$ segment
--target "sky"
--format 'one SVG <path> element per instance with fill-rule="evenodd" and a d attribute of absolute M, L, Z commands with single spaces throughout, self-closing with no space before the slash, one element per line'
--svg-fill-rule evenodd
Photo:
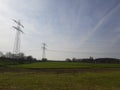
<path fill-rule="evenodd" d="M 23 24 L 25 28 L 21 30 L 25 33 L 21 35 L 21 52 L 25 53 L 25 55 L 31 55 L 37 59 L 41 59 L 42 57 L 42 43 L 46 43 L 47 44 L 46 48 L 46 58 L 50 60 L 64 60 L 67 58 L 90 58 L 88 57 L 92 56 L 95 58 L 109 57 L 110 58 L 120 58 L 120 0 L 0 0 L 0 50 L 4 53 L 9 52 L 13 52 L 13 49 L 15 37 L 15 30 L 11 27 L 17 25 L 11 20 L 13 19 L 20 20 L 22 24 Z"/>

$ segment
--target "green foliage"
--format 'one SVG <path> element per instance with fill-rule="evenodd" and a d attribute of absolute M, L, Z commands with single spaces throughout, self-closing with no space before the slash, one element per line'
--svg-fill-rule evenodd
<path fill-rule="evenodd" d="M 47 58 L 41 58 L 43 59 L 40 61 L 45 62 L 47 61 Z"/>
<path fill-rule="evenodd" d="M 10 58 L 0 58 L 0 66 L 5 66 L 14 65 L 23 64 L 30 63 L 37 62 L 36 59 L 31 58 L 31 56 L 28 56 L 27 59 L 21 58 L 12 58 L 14 59 Z"/>
<path fill-rule="evenodd" d="M 0 66 L 12 65 L 16 65 L 20 63 L 16 61 L 7 60 L 5 59 L 1 59 L 0 62 Z"/>

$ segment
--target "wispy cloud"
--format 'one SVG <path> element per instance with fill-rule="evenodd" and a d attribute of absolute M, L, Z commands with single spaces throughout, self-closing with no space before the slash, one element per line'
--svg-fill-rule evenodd
<path fill-rule="evenodd" d="M 85 34 L 85 36 L 81 41 L 82 43 L 80 44 L 83 44 L 87 42 L 87 40 L 89 40 L 91 36 L 93 36 L 97 30 L 98 31 L 101 27 L 103 25 L 104 25 L 109 18 L 112 17 L 112 16 L 114 13 L 115 12 L 120 8 L 120 2 L 118 5 L 114 5 L 114 7 L 110 8 L 103 16 L 98 22 L 95 27 L 91 30 L 90 31 L 86 36 Z"/>
<path fill-rule="evenodd" d="M 91 52 L 91 54 L 83 54 L 77 53 L 79 54 L 61 53 L 47 52 L 47 55 L 49 59 L 64 59 L 67 57 L 87 57 L 92 54 L 93 56 L 92 52 L 100 52 L 100 48 L 96 48 L 95 45 L 91 47 L 90 48 L 91 43 L 88 42 L 88 47 L 84 47 L 84 44 L 88 41 L 89 41 L 91 37 L 95 35 L 95 33 L 101 29 L 103 25 L 105 25 L 112 18 L 110 17 L 114 17 L 114 13 L 120 8 L 120 4 L 115 5 L 111 8 L 112 2 L 108 2 L 109 0 L 106 1 L 102 0 L 90 0 L 92 1 L 86 0 L 62 0 L 58 1 L 54 0 L 1 0 L 0 3 L 0 25 L 1 23 L 0 30 L 0 50 L 3 51 L 12 51 L 13 47 L 14 40 L 15 34 L 15 30 L 12 29 L 12 26 L 16 24 L 11 20 L 14 19 L 20 19 L 22 23 L 25 27 L 23 30 L 26 34 L 23 34 L 21 38 L 22 38 L 21 51 L 27 54 L 27 55 L 30 54 L 34 56 L 34 57 L 41 58 L 42 53 L 41 44 L 42 42 L 46 42 L 49 46 L 46 48 L 53 49 L 59 49 L 68 51 L 72 51 Z M 103 8 L 96 6 L 98 5 L 93 5 L 98 1 L 102 4 L 106 5 L 107 8 L 110 8 L 106 13 L 103 10 Z M 119 37 L 116 36 L 116 38 L 110 38 L 115 41 L 112 42 L 114 43 L 118 41 L 119 41 Z M 100 11 L 94 10 L 93 14 L 89 12 L 91 11 L 95 8 L 99 8 Z M 98 20 L 99 17 L 102 17 L 99 21 Z M 93 55 L 95 56 L 100 56 L 97 54 Z M 102 48 L 107 48 L 104 46 L 102 46 Z M 102 2 L 107 2 L 107 6 L 105 3 Z M 93 29 L 94 24 L 95 26 L 94 28 Z M 116 0 L 113 1 L 116 2 Z M 96 26 L 95 24 L 97 22 Z"/>

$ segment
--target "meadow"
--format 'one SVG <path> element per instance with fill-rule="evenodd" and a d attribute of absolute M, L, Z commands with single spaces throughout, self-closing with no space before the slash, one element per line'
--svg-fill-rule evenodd
<path fill-rule="evenodd" d="M 75 73 L 57 73 L 37 72 L 8 72 L 0 73 L 0 90 L 74 90 L 72 89 L 77 90 L 120 90 L 120 71 L 113 71 L 111 72 L 98 72 L 100 73 L 93 72 Z"/>
<path fill-rule="evenodd" d="M 77 90 L 120 90 L 120 64 L 92 64 L 88 63 L 70 62 L 40 62 L 36 63 L 27 64 L 13 65 L 8 65 L 0 67 L 0 90 L 74 90 L 72 89 Z M 75 72 L 73 72 L 77 69 L 79 71 Z M 72 71 L 68 72 L 66 72 L 70 70 Z M 61 72 L 58 71 L 61 70 Z M 51 70 L 50 72 L 48 71 Z M 81 71 L 82 70 L 84 71 Z"/>
<path fill-rule="evenodd" d="M 81 68 L 85 69 L 85 68 L 89 69 L 92 68 L 90 69 L 99 68 L 120 68 L 120 64 L 102 64 L 88 63 L 74 62 L 39 62 L 35 63 L 27 64 L 11 65 L 11 67 L 28 68 L 43 68 L 43 69 L 47 68 L 45 69 L 49 68 L 53 69 L 51 68 L 56 69 L 54 68 L 58 69 L 61 68 L 65 69 L 69 68 L 67 69 L 74 69 L 79 68 L 83 69 Z"/>

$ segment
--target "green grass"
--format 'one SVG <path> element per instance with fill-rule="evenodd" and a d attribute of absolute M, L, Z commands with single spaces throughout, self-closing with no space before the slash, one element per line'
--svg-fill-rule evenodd
<path fill-rule="evenodd" d="M 5 59 L 1 60 L 0 61 L 0 66 L 4 66 L 9 65 L 20 64 L 17 62 L 9 60 L 3 60 Z"/>
<path fill-rule="evenodd" d="M 87 63 L 73 62 L 39 62 L 37 63 L 28 64 L 14 65 L 10 67 L 12 67 L 27 68 L 120 68 L 120 64 L 101 64 Z"/>
<path fill-rule="evenodd" d="M 53 73 L 47 73 L 29 72 L 21 72 L 23 73 L 17 72 L 8 72 L 0 73 L 0 90 L 120 90 L 120 71 L 113 71 L 111 72 L 93 73 L 94 72 L 78 73 L 65 73 L 61 74 Z"/>
<path fill-rule="evenodd" d="M 41 62 L 37 63 L 28 64 L 12 65 L 8 65 L 4 67 L 0 67 L 0 90 L 74 90 L 72 89 L 77 90 L 120 90 L 120 73 L 119 68 L 120 70 L 120 64 L 95 64 L 89 63 L 71 62 Z M 59 73 L 59 68 L 63 68 L 64 69 L 68 68 L 70 69 L 75 68 L 88 69 L 88 71 L 82 72 L 74 72 L 64 73 L 66 72 Z M 58 69 L 58 72 L 39 72 L 39 68 L 48 68 L 54 69 L 54 68 Z M 114 68 L 109 71 L 105 70 L 106 71 L 100 71 L 103 70 L 105 69 L 103 68 Z M 89 69 L 94 69 L 98 70 L 97 72 L 95 71 L 89 71 Z M 38 67 L 38 71 L 31 70 L 31 68 L 35 68 L 36 70 Z M 117 68 L 118 68 L 118 70 L 114 70 Z M 95 69 L 97 68 L 99 68 L 100 69 Z M 10 68 L 11 67 L 13 68 Z"/>

